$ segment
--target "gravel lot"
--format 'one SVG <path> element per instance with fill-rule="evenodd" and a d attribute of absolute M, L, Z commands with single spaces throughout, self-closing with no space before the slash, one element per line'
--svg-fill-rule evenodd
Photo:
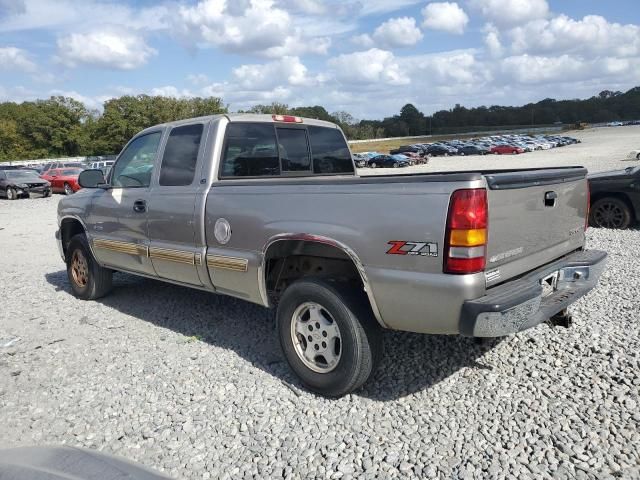
<path fill-rule="evenodd" d="M 28 445 L 63 444 L 93 448 L 120 455 L 180 478 L 435 478 L 640 478 L 640 333 L 637 322 L 640 309 L 640 231 L 589 230 L 589 247 L 608 250 L 611 260 L 598 288 L 573 307 L 575 325 L 569 329 L 542 327 L 483 345 L 470 339 L 389 332 L 385 337 L 386 356 L 376 377 L 360 392 L 332 402 L 305 392 L 289 371 L 279 352 L 271 312 L 244 302 L 122 274 L 116 274 L 113 294 L 95 303 L 74 299 L 54 242 L 55 211 L 59 196 L 51 198 L 0 203 L 0 448 Z M 592 152 L 595 147 L 583 144 L 572 151 Z M 589 160 L 606 169 L 605 159 Z M 516 158 L 544 158 L 536 153 Z M 616 157 L 607 168 L 619 168 Z M 572 163 L 588 163 L 569 155 Z"/>

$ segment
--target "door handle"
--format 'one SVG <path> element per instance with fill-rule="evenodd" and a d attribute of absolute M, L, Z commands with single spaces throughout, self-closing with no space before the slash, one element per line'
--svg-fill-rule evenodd
<path fill-rule="evenodd" d="M 142 213 L 146 212 L 146 201 L 144 200 L 136 200 L 133 205 L 133 208 L 134 212 L 138 213 Z"/>

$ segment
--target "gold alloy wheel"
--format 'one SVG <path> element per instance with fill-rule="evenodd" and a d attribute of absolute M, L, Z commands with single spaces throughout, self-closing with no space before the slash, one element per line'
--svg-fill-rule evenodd
<path fill-rule="evenodd" d="M 83 288 L 87 285 L 88 281 L 88 263 L 86 258 L 82 251 L 77 249 L 73 252 L 71 266 L 71 271 L 73 279 L 77 286 Z"/>

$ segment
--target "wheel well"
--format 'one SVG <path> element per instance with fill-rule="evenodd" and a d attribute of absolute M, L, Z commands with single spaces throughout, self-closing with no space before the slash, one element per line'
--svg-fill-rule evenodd
<path fill-rule="evenodd" d="M 627 195 L 623 193 L 615 192 L 599 192 L 591 195 L 590 208 L 597 201 L 604 198 L 615 198 L 619 200 L 624 202 L 629 208 L 633 219 L 640 219 L 638 216 L 638 212 L 636 212 L 632 203 Z"/>
<path fill-rule="evenodd" d="M 66 257 L 67 248 L 71 239 L 77 234 L 85 233 L 84 227 L 79 220 L 73 219 L 63 219 L 61 224 L 60 231 L 62 245 L 63 251 Z"/>
<path fill-rule="evenodd" d="M 353 259 L 346 253 L 338 247 L 317 242 L 302 240 L 284 240 L 272 244 L 265 254 L 265 283 L 268 295 L 278 298 L 289 285 L 300 278 L 309 277 L 321 277 L 351 283 L 364 290 L 362 279 Z"/>

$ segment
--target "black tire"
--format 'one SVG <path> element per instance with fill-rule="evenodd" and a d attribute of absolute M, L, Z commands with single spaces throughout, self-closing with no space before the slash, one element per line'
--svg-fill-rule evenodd
<path fill-rule="evenodd" d="M 6 192 L 6 196 L 8 200 L 16 200 L 18 197 L 17 193 L 15 189 L 11 187 L 7 187 Z"/>
<path fill-rule="evenodd" d="M 632 224 L 632 213 L 631 209 L 627 203 L 619 198 L 611 197 L 605 197 L 596 201 L 591 205 L 589 217 L 589 224 L 594 227 L 617 229 L 626 229 Z"/>
<path fill-rule="evenodd" d="M 64 183 L 64 185 L 63 187 L 65 195 L 72 195 L 74 192 L 72 188 L 68 183 Z"/>
<path fill-rule="evenodd" d="M 375 370 L 382 354 L 382 337 L 381 330 L 374 318 L 367 299 L 363 292 L 359 294 L 351 287 L 341 284 L 332 284 L 324 280 L 308 278 L 297 281 L 286 289 L 279 302 L 277 313 L 277 326 L 279 339 L 284 355 L 292 369 L 307 388 L 322 395 L 330 397 L 338 397 L 358 389 L 367 381 Z M 327 372 L 316 372 L 306 365 L 297 352 L 293 341 L 292 327 L 295 312 L 304 304 L 311 302 L 317 304 L 329 313 L 338 327 L 340 335 L 340 357 L 335 367 Z"/>
<path fill-rule="evenodd" d="M 74 296 L 84 300 L 92 300 L 100 298 L 106 295 L 112 289 L 112 279 L 113 271 L 109 269 L 101 267 L 92 255 L 88 242 L 84 234 L 78 234 L 73 236 L 67 248 L 66 252 L 67 274 Z M 77 271 L 74 274 L 74 265 L 75 255 L 81 255 L 87 262 L 83 272 L 82 276 L 85 281 L 79 281 Z"/>
<path fill-rule="evenodd" d="M 640 153 L 636 155 L 636 159 L 639 160 L 640 160 Z"/>

